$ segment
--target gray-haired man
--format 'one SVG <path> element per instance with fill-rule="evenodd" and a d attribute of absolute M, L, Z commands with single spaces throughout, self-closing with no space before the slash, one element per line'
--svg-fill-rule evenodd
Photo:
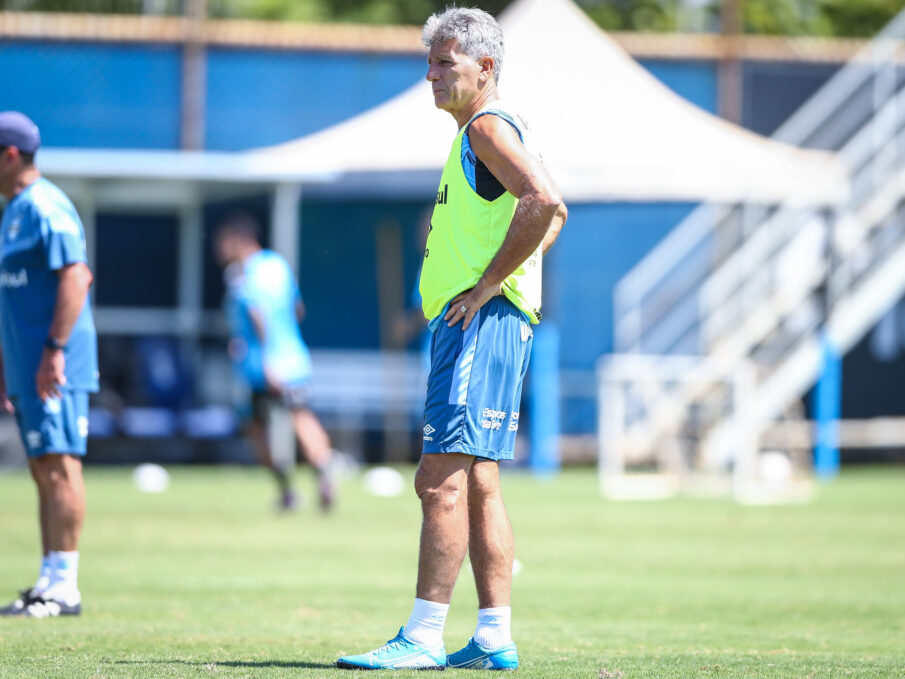
<path fill-rule="evenodd" d="M 410 619 L 395 638 L 367 654 L 339 658 L 338 667 L 352 669 L 442 669 L 449 667 L 502 670 L 518 668 L 518 655 L 511 637 L 510 591 L 514 540 L 500 490 L 499 461 L 512 458 L 519 421 L 518 404 L 533 337 L 531 325 L 540 321 L 541 257 L 556 238 L 567 216 L 558 190 L 539 160 L 527 150 L 525 123 L 499 101 L 496 85 L 503 57 L 503 34 L 493 18 L 481 10 L 452 8 L 427 20 L 422 39 L 429 48 L 428 73 L 437 106 L 453 115 L 459 129 L 442 175 L 428 238 L 420 286 L 424 311 L 433 332 L 422 457 L 414 483 L 424 511 L 415 602 Z M 446 657 L 442 635 L 451 595 L 466 552 L 470 554 L 479 601 L 478 622 L 474 636 L 464 648 Z"/>

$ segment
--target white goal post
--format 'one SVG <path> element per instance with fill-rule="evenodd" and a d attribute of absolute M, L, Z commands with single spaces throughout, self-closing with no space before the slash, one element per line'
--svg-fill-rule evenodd
<path fill-rule="evenodd" d="M 602 492 L 609 497 L 619 499 L 666 497 L 684 491 L 742 496 L 756 479 L 759 444 L 758 425 L 753 419 L 756 378 L 754 366 L 747 360 L 692 356 L 658 356 L 633 354 L 603 356 L 598 366 L 598 415 L 599 479 Z"/>

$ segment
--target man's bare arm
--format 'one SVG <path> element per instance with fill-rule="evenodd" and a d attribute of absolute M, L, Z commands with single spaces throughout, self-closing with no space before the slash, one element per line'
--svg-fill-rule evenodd
<path fill-rule="evenodd" d="M 87 265 L 81 261 L 64 267 L 58 271 L 58 282 L 57 297 L 54 314 L 48 333 L 50 337 L 55 337 L 65 344 L 83 308 L 88 295 L 88 291 L 93 281 L 93 275 Z"/>
<path fill-rule="evenodd" d="M 567 219 L 568 213 L 565 203 L 560 203 L 555 215 L 547 232 L 542 243 L 542 251 L 544 256 L 557 239 L 561 230 Z"/>
<path fill-rule="evenodd" d="M 561 211 L 562 201 L 560 192 L 540 161 L 527 151 L 517 133 L 509 123 L 494 115 L 485 115 L 473 122 L 468 132 L 472 150 L 509 193 L 517 197 L 519 201 L 503 243 L 474 288 L 457 296 L 453 301 L 445 318 L 451 326 L 464 318 L 463 329 L 467 329 L 476 312 L 490 299 L 500 292 L 502 282 L 526 260 L 547 238 L 553 228 L 549 244 L 554 241 L 565 219 L 565 210 Z M 558 223 L 554 220 L 561 214 L 563 219 Z M 463 305 L 468 310 L 464 313 L 460 310 Z"/>
<path fill-rule="evenodd" d="M 93 281 L 93 275 L 85 263 L 79 262 L 68 265 L 57 271 L 58 279 L 57 296 L 54 313 L 48 333 L 48 337 L 54 337 L 62 343 L 66 343 L 87 299 L 88 291 Z M 50 396 L 59 396 L 58 386 L 65 383 L 64 369 L 65 363 L 62 351 L 45 349 L 36 376 L 36 387 L 39 398 L 44 399 Z"/>

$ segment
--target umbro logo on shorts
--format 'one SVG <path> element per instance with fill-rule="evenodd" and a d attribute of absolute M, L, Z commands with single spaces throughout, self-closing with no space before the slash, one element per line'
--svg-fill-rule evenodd
<path fill-rule="evenodd" d="M 429 441 L 433 440 L 430 435 L 437 430 L 428 423 L 423 429 L 424 435 L 423 439 Z"/>
<path fill-rule="evenodd" d="M 27 433 L 25 438 L 29 448 L 39 448 L 42 443 L 42 433 L 36 430 L 31 430 L 27 432 Z"/>

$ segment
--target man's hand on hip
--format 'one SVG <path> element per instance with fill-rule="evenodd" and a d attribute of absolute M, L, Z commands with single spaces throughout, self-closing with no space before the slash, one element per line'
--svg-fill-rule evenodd
<path fill-rule="evenodd" d="M 463 319 L 462 331 L 467 330 L 478 310 L 488 302 L 493 297 L 502 293 L 501 285 L 485 287 L 479 283 L 475 287 L 458 294 L 450 303 L 449 309 L 444 317 L 450 328 Z"/>
<path fill-rule="evenodd" d="M 66 378 L 64 373 L 65 361 L 63 350 L 44 349 L 36 376 L 36 388 L 39 397 L 44 400 L 52 396 L 60 397 L 59 387 L 66 384 Z"/>

